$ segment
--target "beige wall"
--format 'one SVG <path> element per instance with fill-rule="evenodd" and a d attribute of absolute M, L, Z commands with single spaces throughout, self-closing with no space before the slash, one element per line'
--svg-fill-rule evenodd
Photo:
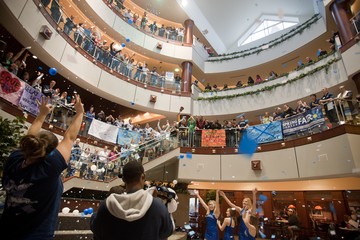
<path fill-rule="evenodd" d="M 295 180 L 325 177 L 348 176 L 359 176 L 360 136 L 352 134 L 344 134 L 321 142 L 313 143 L 293 148 L 261 153 L 255 153 L 251 159 L 239 154 L 223 155 L 205 155 L 193 154 L 192 159 L 184 158 L 179 160 L 179 179 L 190 180 L 217 181 L 252 181 L 257 182 L 266 181 Z M 251 168 L 251 160 L 261 160 L 262 171 L 253 171 Z"/>

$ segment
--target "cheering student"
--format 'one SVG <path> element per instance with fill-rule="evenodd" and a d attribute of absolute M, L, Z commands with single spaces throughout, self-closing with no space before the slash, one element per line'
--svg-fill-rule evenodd
<path fill-rule="evenodd" d="M 209 200 L 207 205 L 201 197 L 200 197 L 199 193 L 196 189 L 194 192 L 195 194 L 198 198 L 203 207 L 205 208 L 206 212 L 206 229 L 205 236 L 204 240 L 217 240 L 219 239 L 217 220 L 220 214 L 220 209 L 218 204 L 219 202 L 218 197 L 218 193 L 216 196 L 216 200 Z"/>
<path fill-rule="evenodd" d="M 239 227 L 239 239 L 242 240 L 247 240 L 254 239 L 254 236 L 250 236 L 252 235 L 247 233 L 251 232 L 250 233 L 252 232 L 247 224 L 246 220 L 250 220 L 250 216 L 247 216 L 247 214 L 255 214 L 256 206 L 255 208 L 256 202 L 255 204 L 257 190 L 256 188 L 252 190 L 253 196 L 253 204 L 250 198 L 244 198 L 242 204 L 244 205 L 241 207 L 237 206 L 230 201 L 226 196 L 224 192 L 222 191 L 219 192 L 220 196 L 222 196 L 230 207 L 235 209 L 240 215 L 238 219 Z"/>
<path fill-rule="evenodd" d="M 234 230 L 236 223 L 236 217 L 235 219 L 236 212 L 235 208 L 228 208 L 226 212 L 226 217 L 221 225 L 220 220 L 217 221 L 218 226 L 221 231 L 224 231 L 225 229 L 224 236 L 224 240 L 229 240 L 234 239 Z M 219 192 L 219 190 L 218 189 L 216 193 L 218 196 Z M 217 196 L 216 198 L 218 201 L 219 197 Z M 219 205 L 219 203 L 216 204 Z"/>
<path fill-rule="evenodd" d="M 57 138 L 53 133 L 40 130 L 46 117 L 50 112 L 52 108 L 48 98 L 43 97 L 41 103 L 37 101 L 39 108 L 39 114 L 36 118 L 25 136 L 21 139 L 19 149 L 12 152 L 4 166 L 3 181 L 2 183 L 6 192 L 6 197 L 4 209 L 0 222 L 0 231 L 2 235 L 12 239 L 53 239 L 56 224 L 59 211 L 61 196 L 63 192 L 63 184 L 60 175 L 67 167 L 70 157 L 72 145 L 76 138 L 81 125 L 84 112 L 80 97 L 76 95 L 76 102 L 75 106 L 76 114 L 71 124 L 65 133 L 62 141 L 59 144 Z M 15 231 L 13 229 L 18 226 Z"/>

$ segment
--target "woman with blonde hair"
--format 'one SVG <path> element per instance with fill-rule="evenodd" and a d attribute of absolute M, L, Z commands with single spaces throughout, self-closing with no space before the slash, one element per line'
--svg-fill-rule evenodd
<path fill-rule="evenodd" d="M 240 215 L 238 223 L 239 223 L 239 239 L 241 240 L 245 240 L 254 239 L 254 237 L 249 236 L 248 232 L 249 232 L 248 226 L 246 224 L 246 220 L 250 218 L 250 215 L 248 218 L 247 214 L 255 215 L 256 209 L 256 202 L 255 204 L 257 190 L 256 188 L 252 191 L 253 195 L 253 199 L 254 203 L 250 198 L 244 198 L 242 203 L 242 207 L 238 206 L 233 203 L 228 199 L 223 191 L 219 192 L 220 196 L 222 196 L 230 207 L 235 209 Z"/>
<path fill-rule="evenodd" d="M 222 224 L 221 224 L 219 219 L 217 222 L 217 224 L 220 230 L 223 231 L 224 231 L 224 240 L 230 240 L 234 239 L 234 229 L 237 223 L 236 224 L 236 219 L 235 214 L 236 216 L 236 212 L 235 208 L 228 208 L 226 212 L 226 216 Z M 219 199 L 218 194 L 219 194 L 219 190 L 218 189 L 216 193 L 217 195 L 216 199 L 218 200 Z M 219 205 L 219 203 L 216 204 Z"/>
<path fill-rule="evenodd" d="M 218 194 L 216 194 L 216 200 L 209 200 L 207 205 L 201 197 L 200 197 L 199 193 L 196 189 L 194 192 L 195 194 L 198 198 L 203 207 L 205 208 L 206 212 L 206 230 L 204 240 L 218 240 L 219 238 L 217 220 L 220 214 L 220 209 L 218 204 L 219 202 L 218 198 Z"/>

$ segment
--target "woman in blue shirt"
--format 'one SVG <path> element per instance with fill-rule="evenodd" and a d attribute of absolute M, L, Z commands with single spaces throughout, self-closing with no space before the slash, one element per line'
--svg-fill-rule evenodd
<path fill-rule="evenodd" d="M 255 238 L 249 234 L 249 230 L 244 219 L 246 215 L 246 213 L 250 213 L 255 214 L 256 206 L 256 196 L 257 190 L 256 188 L 252 191 L 253 195 L 253 203 L 250 198 L 244 198 L 242 204 L 244 205 L 241 207 L 237 206 L 230 201 L 226 196 L 224 192 L 222 191 L 219 192 L 220 196 L 222 196 L 230 207 L 235 209 L 240 215 L 238 223 L 239 225 L 239 240 L 251 240 Z"/>
<path fill-rule="evenodd" d="M 235 208 L 228 208 L 226 212 L 226 216 L 222 224 L 221 224 L 219 219 L 217 222 L 218 226 L 221 231 L 224 231 L 224 240 L 233 240 L 234 238 L 234 230 L 236 223 L 236 219 L 235 214 L 236 216 L 236 212 Z M 217 191 L 217 196 L 219 193 L 219 191 Z M 215 199 L 219 199 L 218 197 Z"/>
<path fill-rule="evenodd" d="M 4 167 L 3 178 L 2 182 L 6 193 L 6 199 L 3 213 L 0 220 L 0 232 L 5 236 L 20 240 L 31 239 L 53 239 L 56 224 L 60 206 L 60 201 L 63 190 L 63 184 L 60 176 L 62 172 L 66 168 L 70 158 L 72 144 L 76 138 L 81 125 L 84 112 L 80 97 L 77 95 L 75 107 L 76 114 L 70 126 L 65 133 L 62 141 L 59 144 L 57 137 L 50 132 L 44 131 L 40 131 L 43 123 L 47 115 L 51 112 L 53 105 L 50 104 L 50 98 L 43 97 L 42 102 L 38 102 L 39 108 L 39 113 L 29 129 L 27 135 L 21 139 L 19 149 L 14 151 L 9 157 Z M 14 227 L 18 226 L 16 231 L 12 230 Z"/>
<path fill-rule="evenodd" d="M 212 200 L 210 200 L 207 205 L 201 197 L 200 198 L 199 192 L 195 189 L 195 194 L 198 198 L 203 207 L 205 208 L 206 212 L 206 230 L 204 240 L 217 240 L 219 239 L 218 232 L 217 220 L 220 214 L 220 209 L 218 203 L 218 193 L 216 196 L 216 201 Z"/>

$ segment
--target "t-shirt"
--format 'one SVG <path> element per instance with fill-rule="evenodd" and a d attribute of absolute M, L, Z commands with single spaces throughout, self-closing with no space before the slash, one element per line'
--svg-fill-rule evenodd
<path fill-rule="evenodd" d="M 63 184 L 60 177 L 61 172 L 68 167 L 61 153 L 56 148 L 50 153 L 48 154 L 44 160 L 37 164 L 31 165 L 25 168 L 22 168 L 24 157 L 23 153 L 19 150 L 14 151 L 9 157 L 4 169 L 3 185 L 6 191 L 7 196 L 3 214 L 0 221 L 0 231 L 3 236 L 11 236 L 15 239 L 21 239 L 22 236 L 26 235 L 28 239 L 51 239 L 54 234 L 58 214 L 60 206 L 60 199 L 63 192 Z M 9 229 L 14 229 L 16 226 L 16 231 Z"/>

